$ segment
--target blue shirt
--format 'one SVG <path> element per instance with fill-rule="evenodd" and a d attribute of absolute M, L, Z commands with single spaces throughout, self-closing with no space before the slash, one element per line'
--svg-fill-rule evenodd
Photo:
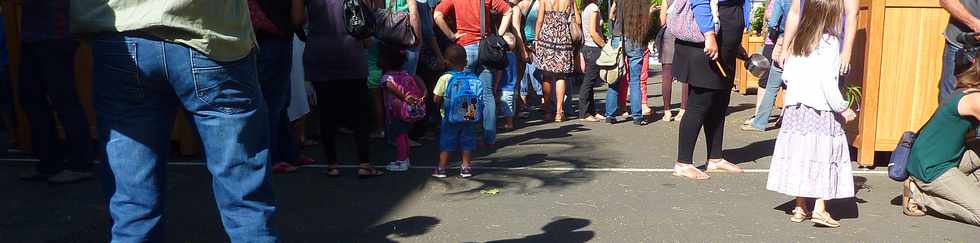
<path fill-rule="evenodd" d="M 713 17 L 710 2 L 712 0 L 691 0 L 691 4 L 696 23 L 698 24 L 699 30 L 703 33 L 715 31 Z M 743 12 L 746 29 L 750 26 L 751 20 L 750 21 L 752 7 L 751 0 L 741 0 L 743 3 Z M 725 3 L 732 1 L 741 1 L 739 0 L 718 0 L 719 5 Z"/>
<path fill-rule="evenodd" d="M 786 19 L 790 10 L 792 2 L 788 0 L 773 0 L 772 4 L 775 4 L 772 9 L 771 15 L 768 21 L 770 28 L 777 28 L 781 31 L 785 30 Z"/>

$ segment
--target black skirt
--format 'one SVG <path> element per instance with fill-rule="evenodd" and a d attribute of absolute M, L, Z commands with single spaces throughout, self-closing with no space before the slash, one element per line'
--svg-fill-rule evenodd
<path fill-rule="evenodd" d="M 741 49 L 742 36 L 745 26 L 743 14 L 743 8 L 741 3 L 733 6 L 719 6 L 720 29 L 716 36 L 719 47 L 719 55 L 718 62 L 726 75 L 722 75 L 719 65 L 704 54 L 704 43 L 696 43 L 679 40 L 675 42 L 673 66 L 672 73 L 675 79 L 700 88 L 723 90 L 731 89 L 734 84 L 736 58 Z"/>

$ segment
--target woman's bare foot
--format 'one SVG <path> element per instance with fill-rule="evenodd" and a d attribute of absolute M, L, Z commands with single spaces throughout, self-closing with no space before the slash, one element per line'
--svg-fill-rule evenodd
<path fill-rule="evenodd" d="M 708 161 L 707 170 L 709 172 L 722 172 L 741 173 L 745 171 L 738 166 L 726 160 L 722 159 L 712 159 Z"/>
<path fill-rule="evenodd" d="M 706 180 L 710 178 L 710 176 L 692 165 L 688 164 L 679 163 L 675 164 L 673 174 L 674 176 L 683 177 L 694 180 Z"/>

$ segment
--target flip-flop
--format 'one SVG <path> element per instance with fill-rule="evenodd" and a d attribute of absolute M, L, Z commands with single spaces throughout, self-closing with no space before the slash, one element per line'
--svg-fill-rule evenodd
<path fill-rule="evenodd" d="M 692 180 L 707 180 L 711 178 L 711 176 L 693 166 L 694 165 L 687 165 L 681 166 L 675 165 L 674 168 L 672 175 L 678 177 L 683 177 Z M 698 176 L 699 175 L 703 175 L 704 177 L 703 178 L 699 178 L 686 175 L 685 173 L 681 173 L 680 171 L 686 170 L 688 169 L 693 169 L 699 172 Z"/>
<path fill-rule="evenodd" d="M 331 168 L 326 168 L 328 169 L 323 172 L 326 176 L 333 178 L 336 178 L 341 176 L 341 174 L 339 168 L 335 167 Z"/>
<path fill-rule="evenodd" d="M 376 177 L 384 175 L 384 173 L 371 167 L 365 168 L 366 167 L 361 167 L 359 168 L 358 169 L 358 178 L 360 179 L 364 179 Z M 369 173 L 365 174 L 361 172 L 366 172 L 364 171 L 368 172 Z"/>

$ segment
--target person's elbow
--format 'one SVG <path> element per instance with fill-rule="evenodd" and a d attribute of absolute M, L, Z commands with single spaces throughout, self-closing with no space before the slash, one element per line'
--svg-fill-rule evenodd
<path fill-rule="evenodd" d="M 951 6 L 955 3 L 960 3 L 956 0 L 940 0 L 940 6 L 944 8 L 945 9 L 950 10 Z"/>
<path fill-rule="evenodd" d="M 438 23 L 444 23 L 444 15 L 443 13 L 439 11 L 435 11 L 433 14 L 433 20 L 437 22 Z"/>

